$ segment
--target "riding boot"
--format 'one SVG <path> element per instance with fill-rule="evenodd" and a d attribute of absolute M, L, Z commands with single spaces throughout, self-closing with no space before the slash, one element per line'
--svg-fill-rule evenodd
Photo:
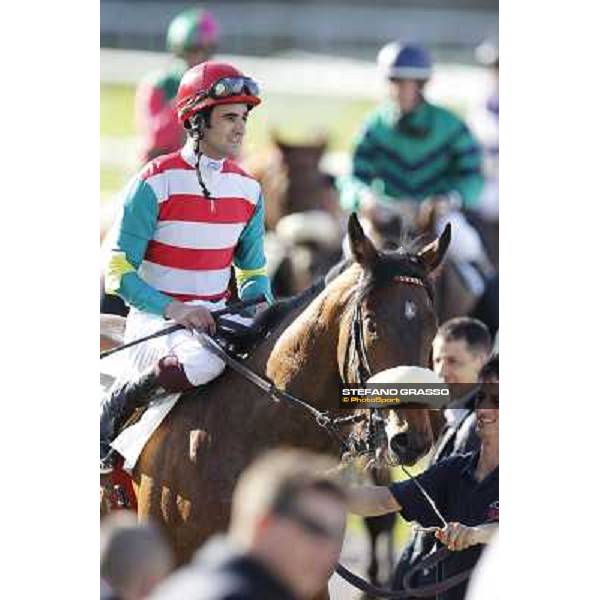
<path fill-rule="evenodd" d="M 113 390 L 108 396 L 103 399 L 100 409 L 100 468 L 102 474 L 112 471 L 117 455 L 110 445 L 115 438 L 121 427 L 133 413 L 135 409 L 149 403 L 155 394 L 161 387 L 158 380 L 157 373 L 154 369 L 141 376 L 136 380 Z"/>

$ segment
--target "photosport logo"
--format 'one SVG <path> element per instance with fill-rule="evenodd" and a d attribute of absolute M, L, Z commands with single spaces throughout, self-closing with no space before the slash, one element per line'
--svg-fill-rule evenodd
<path fill-rule="evenodd" d="M 348 409 L 365 408 L 389 408 L 399 405 L 421 404 L 433 408 L 442 408 L 452 400 L 450 388 L 445 384 L 391 384 L 379 383 L 371 386 L 367 385 L 359 386 L 344 384 L 340 387 L 339 407 Z"/>

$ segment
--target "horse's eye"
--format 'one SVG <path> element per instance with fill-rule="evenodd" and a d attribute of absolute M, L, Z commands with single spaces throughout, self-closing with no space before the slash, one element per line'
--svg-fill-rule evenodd
<path fill-rule="evenodd" d="M 367 316 L 365 319 L 366 328 L 369 333 L 374 335 L 377 331 L 377 327 L 375 322 L 371 317 Z"/>

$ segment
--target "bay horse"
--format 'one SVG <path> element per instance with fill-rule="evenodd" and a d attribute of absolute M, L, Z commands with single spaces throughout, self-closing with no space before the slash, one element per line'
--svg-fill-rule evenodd
<path fill-rule="evenodd" d="M 354 214 L 347 225 L 353 262 L 327 284 L 318 284 L 282 308 L 277 304 L 261 316 L 268 320 L 279 310 L 279 316 L 269 335 L 265 336 L 245 363 L 247 367 L 271 380 L 277 387 L 305 400 L 320 411 L 337 407 L 340 383 L 357 383 L 361 380 L 352 349 L 353 331 L 360 330 L 363 352 L 373 373 L 401 364 L 427 366 L 431 345 L 437 326 L 433 303 L 430 275 L 441 265 L 450 240 L 450 229 L 418 252 L 404 250 L 386 253 L 378 251 L 364 232 Z M 141 518 L 149 517 L 162 525 L 180 564 L 188 561 L 196 549 L 210 536 L 227 528 L 233 489 L 242 471 L 260 453 L 273 447 L 294 446 L 339 456 L 339 442 L 328 436 L 311 415 L 283 402 L 276 402 L 231 369 L 209 385 L 186 394 L 176 404 L 146 445 L 132 473 L 138 497 L 138 513 Z M 433 440 L 427 408 L 389 410 L 398 425 L 397 434 L 388 429 L 388 452 L 398 463 L 411 464 L 429 451 Z M 342 414 L 337 408 L 331 414 Z"/>

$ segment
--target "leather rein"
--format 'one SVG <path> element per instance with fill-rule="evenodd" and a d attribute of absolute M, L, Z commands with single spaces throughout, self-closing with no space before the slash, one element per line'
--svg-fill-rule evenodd
<path fill-rule="evenodd" d="M 284 401 L 309 413 L 319 426 L 323 427 L 340 445 L 343 454 L 348 453 L 353 456 L 371 453 L 377 448 L 382 436 L 386 435 L 382 409 L 371 409 L 368 417 L 364 414 L 333 418 L 326 412 L 320 411 L 301 399 L 276 387 L 272 381 L 259 375 L 228 354 L 217 341 L 202 332 L 199 336 L 200 343 L 208 350 L 217 356 L 236 372 L 259 388 L 275 401 Z M 419 587 L 412 587 L 411 580 L 420 571 L 433 568 L 448 557 L 451 552 L 446 548 L 441 548 L 412 567 L 403 578 L 403 590 L 390 590 L 374 586 L 338 563 L 335 570 L 346 581 L 364 593 L 390 599 L 424 598 L 441 593 L 463 582 L 470 576 L 472 569 L 460 573 L 440 582 Z M 343 367 L 343 376 L 349 377 L 350 371 L 354 371 L 352 379 L 363 385 L 372 375 L 362 328 L 361 303 L 357 301 L 352 318 L 349 342 L 346 349 Z M 367 439 L 363 440 L 351 433 L 347 442 L 339 432 L 340 427 L 358 423 L 367 420 Z M 405 474 L 415 483 L 444 526 L 447 524 L 437 508 L 433 500 L 420 484 L 404 467 L 400 465 Z M 407 276 L 395 276 L 392 280 L 411 285 L 426 286 L 421 279 Z"/>

